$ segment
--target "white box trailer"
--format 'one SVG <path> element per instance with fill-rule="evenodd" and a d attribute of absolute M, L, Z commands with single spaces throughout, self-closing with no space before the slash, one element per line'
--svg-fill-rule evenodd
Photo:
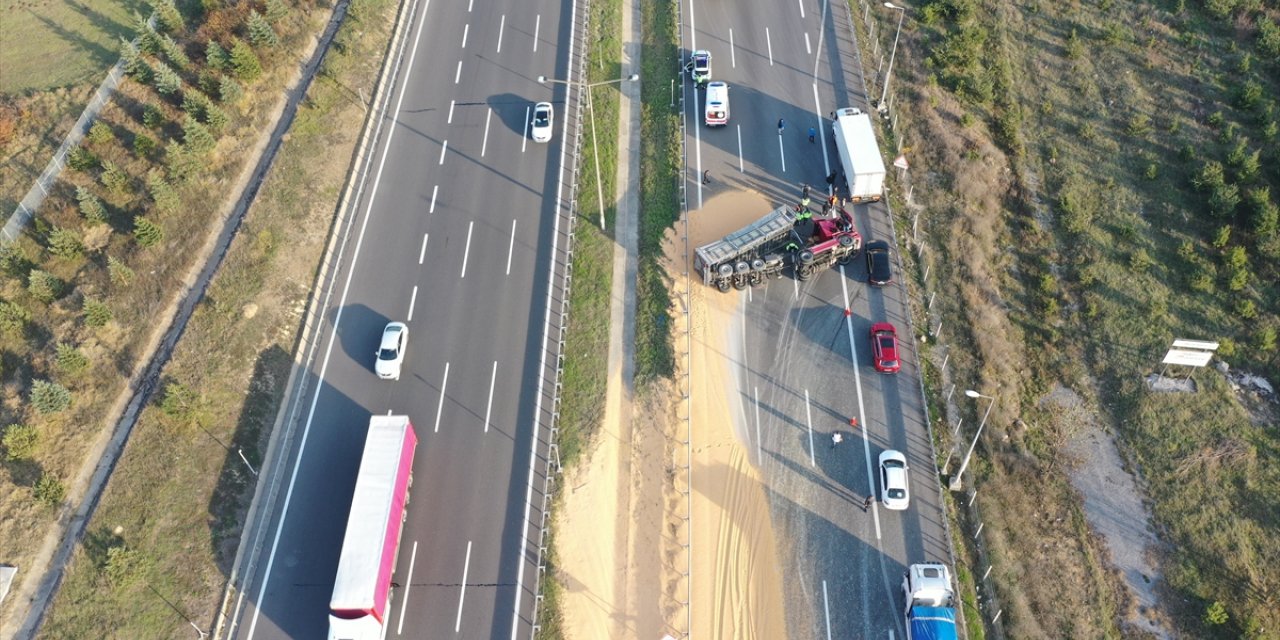
<path fill-rule="evenodd" d="M 886 169 L 875 136 L 869 115 L 855 108 L 848 107 L 837 110 L 833 128 L 833 134 L 846 178 L 851 200 L 856 203 L 880 200 L 883 196 Z"/>
<path fill-rule="evenodd" d="M 344 537 L 330 605 L 330 640 L 382 640 L 386 634 L 385 626 L 391 597 L 392 580 L 412 481 L 412 468 L 417 438 L 408 416 L 373 416 L 370 421 Z"/>

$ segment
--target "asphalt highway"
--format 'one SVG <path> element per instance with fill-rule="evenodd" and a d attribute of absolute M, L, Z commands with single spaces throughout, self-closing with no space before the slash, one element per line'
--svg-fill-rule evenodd
<path fill-rule="evenodd" d="M 556 256 L 564 124 L 565 85 L 538 85 L 537 76 L 567 77 L 574 6 L 550 0 L 418 0 L 395 75 L 393 89 L 335 278 L 336 286 L 318 335 L 322 341 L 304 406 L 308 407 L 287 458 L 281 496 L 232 621 L 235 637 L 247 639 L 322 638 L 327 635 L 328 607 L 368 420 L 371 414 L 408 414 L 419 436 L 410 504 L 402 538 L 387 637 L 529 638 L 530 634 L 546 434 L 540 400 L 545 369 L 543 341 L 548 322 L 550 268 L 563 262 Z M 409 337 L 405 367 L 399 381 L 379 381 L 371 370 L 381 330 L 388 321 L 407 322 Z M 546 99 L 556 104 L 552 143 L 534 144 L 527 127 L 533 103 Z"/>
<path fill-rule="evenodd" d="M 753 434 L 754 459 L 763 472 L 779 548 L 788 629 L 794 638 L 905 638 L 899 587 L 906 564 L 950 559 L 919 378 L 918 356 L 910 327 L 907 293 L 894 258 L 895 282 L 887 287 L 868 286 L 862 255 L 852 262 L 800 283 L 790 272 L 758 288 L 722 294 L 739 297 L 741 326 L 730 329 L 741 342 L 738 393 L 745 433 Z M 684 54 L 705 48 L 713 54 L 713 79 L 728 82 L 732 117 L 724 128 L 708 129 L 702 123 L 702 92 L 685 79 L 690 216 L 697 216 L 704 200 L 723 190 L 748 189 L 763 193 L 773 206 L 798 203 L 804 183 L 813 186 L 815 204 L 826 194 L 825 176 L 840 167 L 828 116 L 834 109 L 851 106 L 871 112 L 847 5 L 811 0 L 745 3 L 728 0 L 685 0 Z M 877 504 L 865 513 L 860 509 L 867 494 L 879 495 L 876 460 L 886 448 L 905 452 L 910 469 L 911 507 L 905 512 L 887 511 Z M 889 321 L 898 328 L 904 364 L 897 375 L 877 374 L 872 367 L 868 334 L 871 323 Z M 878 203 L 851 208 L 863 240 L 895 240 L 887 205 Z M 711 185 L 702 184 L 703 171 L 710 171 Z M 818 134 L 811 143 L 807 131 L 812 127 Z M 832 447 L 836 431 L 844 440 Z"/>

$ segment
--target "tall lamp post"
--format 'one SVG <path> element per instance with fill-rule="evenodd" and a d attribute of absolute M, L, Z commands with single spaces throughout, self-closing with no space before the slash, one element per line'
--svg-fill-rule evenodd
<path fill-rule="evenodd" d="M 886 102 L 893 64 L 896 54 L 896 49 L 906 8 L 897 6 L 890 2 L 884 2 L 883 6 L 890 9 L 899 11 L 900 15 L 894 42 L 892 49 L 890 62 L 887 70 L 881 97 L 877 107 L 880 112 L 887 112 Z"/>
<path fill-rule="evenodd" d="M 604 215 L 603 198 L 603 190 L 600 175 L 600 171 L 593 103 L 591 89 L 595 87 L 609 84 L 620 83 L 624 81 L 636 81 L 640 78 L 638 74 L 631 74 L 631 76 L 592 83 L 587 83 L 549 78 L 545 76 L 538 76 L 537 81 L 541 84 L 556 83 L 579 87 L 587 91 L 587 103 L 590 117 L 593 147 L 593 156 L 595 163 L 596 182 L 598 195 L 599 218 L 601 230 L 605 230 L 606 224 Z"/>
<path fill-rule="evenodd" d="M 957 491 L 962 488 L 962 476 L 967 467 L 968 463 L 984 427 L 987 419 L 996 400 L 996 397 L 981 394 L 973 390 L 966 390 L 965 395 L 972 398 L 985 398 L 991 401 L 981 421 L 972 443 L 963 459 L 960 467 L 955 475 L 951 478 L 949 486 L 950 490 Z"/>

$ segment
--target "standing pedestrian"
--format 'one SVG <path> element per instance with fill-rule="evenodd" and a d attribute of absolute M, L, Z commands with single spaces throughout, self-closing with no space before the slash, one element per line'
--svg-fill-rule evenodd
<path fill-rule="evenodd" d="M 809 184 L 803 185 L 802 196 L 804 198 L 808 198 L 810 194 L 811 188 Z"/>
<path fill-rule="evenodd" d="M 710 177 L 710 173 L 709 169 L 703 171 L 702 178 L 702 184 L 710 184 L 711 180 Z"/>
<path fill-rule="evenodd" d="M 868 495 L 865 499 L 862 507 L 864 512 L 868 511 L 870 507 L 874 501 L 874 495 Z"/>
<path fill-rule="evenodd" d="M 816 136 L 816 131 L 812 126 L 808 130 L 808 137 L 810 142 L 814 144 Z"/>
<path fill-rule="evenodd" d="M 778 134 L 781 136 L 785 127 L 785 120 L 780 118 L 778 121 Z"/>
<path fill-rule="evenodd" d="M 843 438 L 842 434 L 838 432 L 834 432 L 832 436 L 832 442 L 829 448 L 833 449 L 842 442 Z"/>

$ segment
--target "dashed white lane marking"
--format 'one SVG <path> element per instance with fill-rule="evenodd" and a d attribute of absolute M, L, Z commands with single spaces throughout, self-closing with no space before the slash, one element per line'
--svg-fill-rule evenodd
<path fill-rule="evenodd" d="M 492 401 L 496 384 L 496 371 L 497 363 L 495 359 L 491 374 L 491 383 L 489 392 L 484 425 L 484 432 L 487 433 L 489 429 L 491 418 Z"/>
<path fill-rule="evenodd" d="M 481 157 L 485 156 L 487 148 L 487 141 L 490 129 L 490 123 L 493 111 L 490 107 L 487 114 L 482 144 Z"/>
<path fill-rule="evenodd" d="M 423 264 L 429 236 L 429 234 L 424 234 L 420 252 L 418 264 Z"/>
<path fill-rule="evenodd" d="M 499 32 L 497 40 L 497 53 L 501 53 L 502 40 L 505 28 L 505 14 L 501 15 L 500 27 Z"/>
<path fill-rule="evenodd" d="M 516 231 L 516 224 L 517 220 L 513 219 L 510 243 L 509 246 L 509 252 L 506 267 L 506 275 L 510 275 L 512 259 L 514 247 L 514 242 Z"/>
<path fill-rule="evenodd" d="M 413 315 L 416 303 L 416 299 L 418 291 L 418 287 L 415 285 L 412 290 L 411 295 L 411 299 L 409 303 L 409 307 L 407 317 L 407 321 L 411 322 L 413 319 Z"/>
<path fill-rule="evenodd" d="M 772 52 L 771 39 L 769 30 L 766 26 L 766 38 L 768 53 L 769 63 L 772 67 L 774 64 Z"/>
<path fill-rule="evenodd" d="M 460 278 L 465 278 L 470 247 L 474 225 L 474 220 L 469 223 L 468 232 L 464 253 Z"/>
<path fill-rule="evenodd" d="M 440 389 L 440 394 L 433 433 L 438 433 L 441 419 L 443 404 L 446 397 L 446 390 L 449 373 L 450 363 L 446 361 L 446 364 Z"/>
<path fill-rule="evenodd" d="M 402 635 L 403 627 L 405 617 L 405 613 L 412 583 L 413 568 L 416 560 L 416 553 L 418 542 L 414 541 L 408 573 L 409 578 L 405 583 L 405 591 L 402 597 L 402 606 L 397 627 L 397 635 Z"/>
<path fill-rule="evenodd" d="M 433 213 L 435 208 L 438 192 L 438 185 L 434 185 L 433 189 L 431 201 L 429 209 L 429 213 Z"/>
<path fill-rule="evenodd" d="M 472 545 L 472 541 L 468 541 L 467 549 L 464 564 L 464 570 L 461 584 L 459 604 L 455 625 L 455 633 L 459 633 L 461 618 L 465 596 L 465 590 L 467 583 L 467 578 L 469 571 L 469 563 Z"/>
<path fill-rule="evenodd" d="M 533 38 L 533 51 L 537 53 L 538 40 L 539 36 L 540 24 L 540 14 L 537 14 L 535 22 L 535 30 Z"/>

